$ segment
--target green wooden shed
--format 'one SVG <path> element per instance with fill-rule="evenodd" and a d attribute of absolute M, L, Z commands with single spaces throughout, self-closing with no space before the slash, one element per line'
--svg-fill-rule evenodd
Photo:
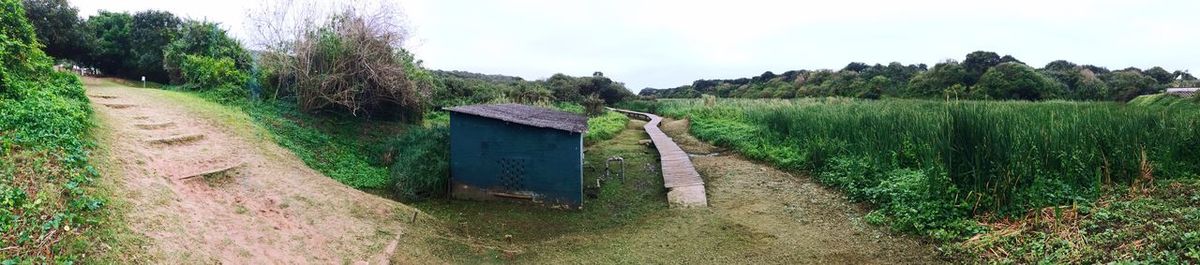
<path fill-rule="evenodd" d="M 581 115 L 544 108 L 515 104 L 491 104 L 455 107 L 447 109 L 450 113 L 451 194 L 454 198 L 481 200 L 512 200 L 529 201 L 554 207 L 578 209 L 582 204 L 583 137 L 587 130 L 587 118 Z"/>

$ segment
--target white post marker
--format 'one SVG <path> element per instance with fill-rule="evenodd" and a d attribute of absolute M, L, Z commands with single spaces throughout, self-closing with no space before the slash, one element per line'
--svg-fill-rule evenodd
<path fill-rule="evenodd" d="M 141 80 L 143 83 L 143 87 L 141 88 L 145 88 L 146 86 L 146 78 L 145 76 L 141 76 Z"/>

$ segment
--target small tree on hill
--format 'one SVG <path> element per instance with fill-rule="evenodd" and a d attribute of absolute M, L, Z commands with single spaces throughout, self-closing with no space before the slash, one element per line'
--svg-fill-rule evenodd
<path fill-rule="evenodd" d="M 1055 98 L 1062 94 L 1062 89 L 1058 83 L 1038 73 L 1031 67 L 1018 63 L 1003 63 L 988 70 L 973 89 L 994 99 L 1038 100 Z"/>

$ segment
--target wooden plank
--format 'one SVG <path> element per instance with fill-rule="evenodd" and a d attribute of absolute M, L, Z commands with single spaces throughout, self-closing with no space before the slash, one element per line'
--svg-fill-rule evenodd
<path fill-rule="evenodd" d="M 197 178 L 202 178 L 211 176 L 224 175 L 240 167 L 244 166 L 244 162 L 238 163 L 224 167 L 209 170 L 197 173 L 187 175 L 182 177 L 176 178 L 176 180 L 187 180 Z"/>
<path fill-rule="evenodd" d="M 663 118 L 653 114 L 609 108 L 609 110 L 620 112 L 632 117 L 649 120 L 644 129 L 650 137 L 659 153 L 664 181 L 664 186 L 669 189 L 668 199 L 672 207 L 707 207 L 707 201 L 705 196 L 703 180 L 692 164 L 689 156 L 668 136 L 658 128 Z"/>
<path fill-rule="evenodd" d="M 100 103 L 104 106 L 115 109 L 124 109 L 134 107 L 137 105 L 132 104 L 112 103 Z"/>
<path fill-rule="evenodd" d="M 145 130 L 152 130 L 161 129 L 173 126 L 176 124 L 173 122 L 163 122 L 161 123 L 149 123 L 135 124 L 135 127 Z"/>

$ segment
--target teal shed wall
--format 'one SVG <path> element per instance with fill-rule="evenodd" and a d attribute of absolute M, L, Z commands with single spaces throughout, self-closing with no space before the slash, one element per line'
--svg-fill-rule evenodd
<path fill-rule="evenodd" d="M 451 111 L 450 118 L 451 177 L 452 195 L 457 198 L 478 199 L 499 199 L 494 193 L 514 194 L 531 196 L 534 201 L 549 205 L 579 208 L 582 203 L 583 138 L 581 133 L 536 127 Z"/>

